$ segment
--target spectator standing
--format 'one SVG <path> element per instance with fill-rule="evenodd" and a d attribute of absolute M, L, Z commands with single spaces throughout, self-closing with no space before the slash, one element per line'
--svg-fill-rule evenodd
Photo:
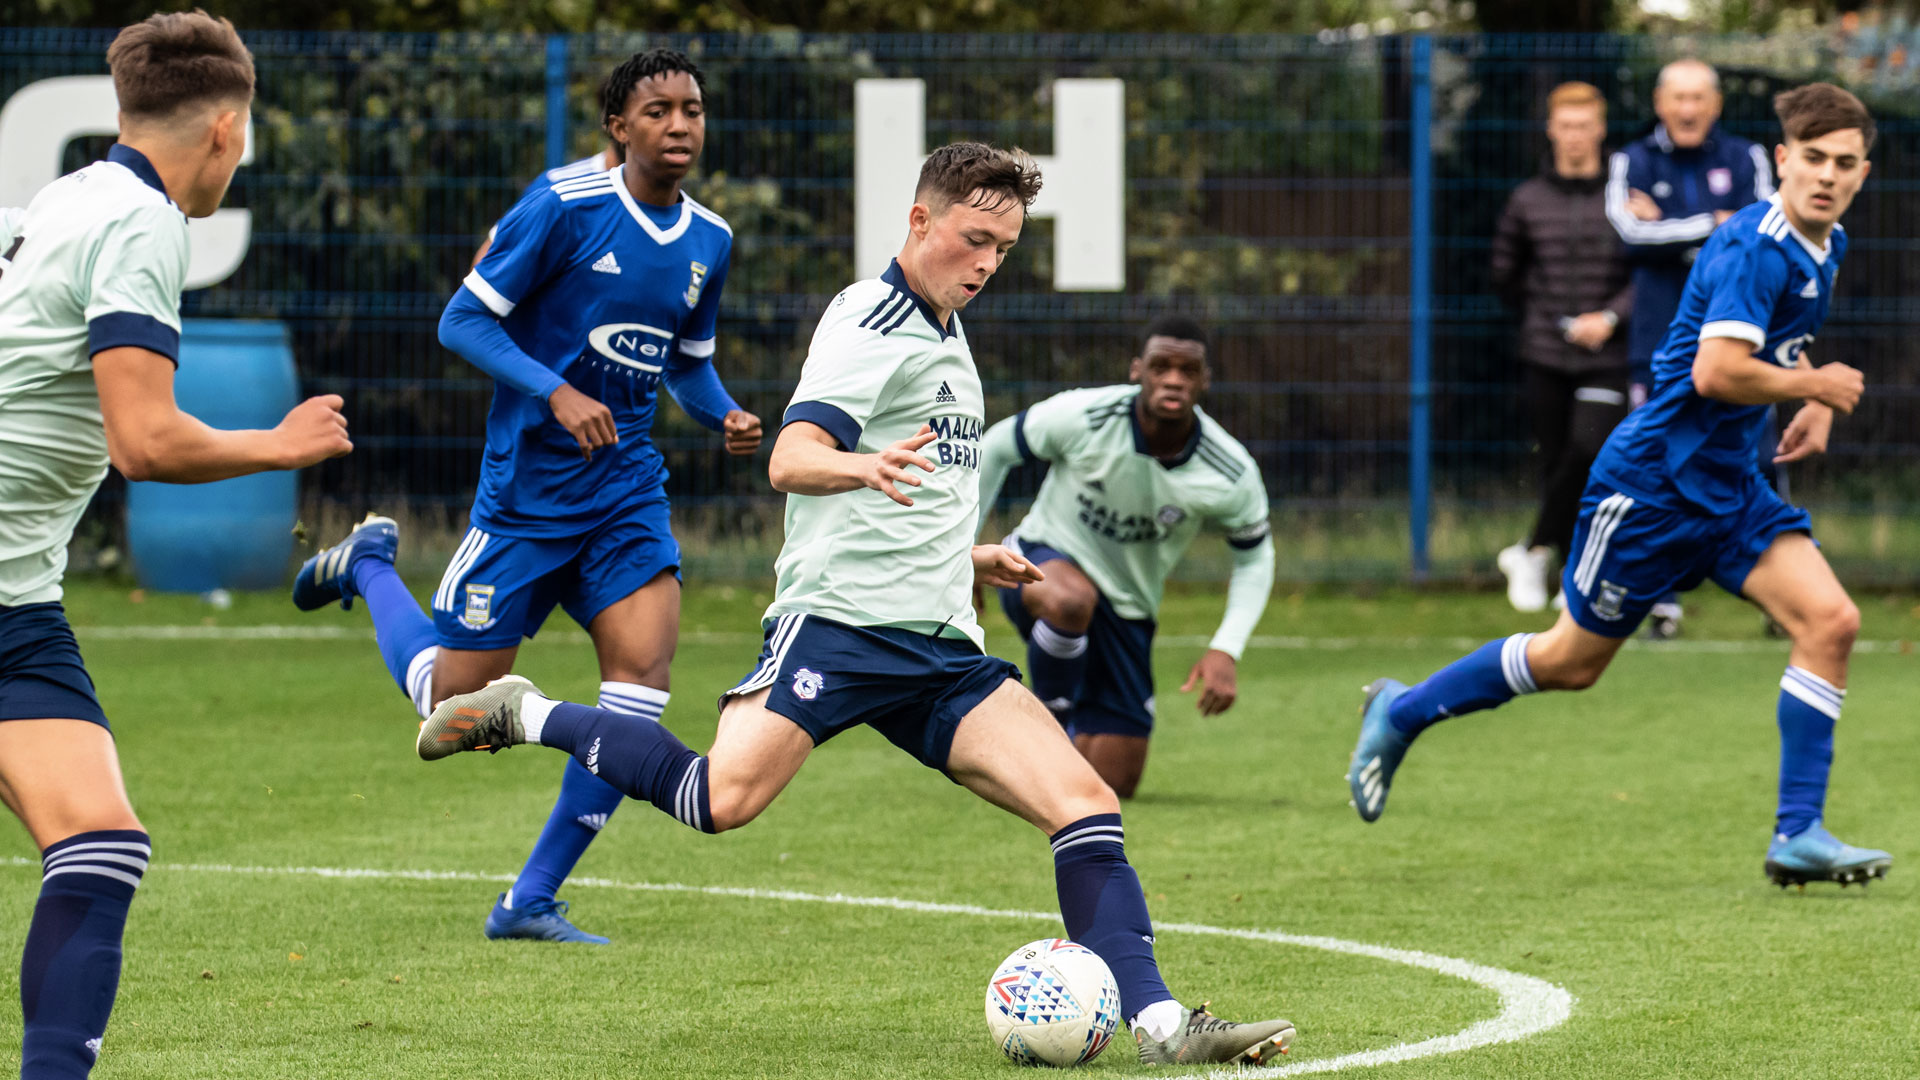
<path fill-rule="evenodd" d="M 1633 270 L 1634 308 L 1628 338 L 1635 405 L 1652 391 L 1651 359 L 1676 313 L 1687 275 L 1702 244 L 1718 225 L 1744 206 L 1772 197 L 1774 188 L 1765 150 L 1753 142 L 1725 132 L 1717 125 L 1723 103 L 1716 70 L 1695 58 L 1671 62 L 1660 71 L 1654 91 L 1654 109 L 1659 121 L 1652 133 L 1612 155 L 1606 193 L 1607 216 L 1627 246 Z M 1677 634 L 1682 613 L 1677 594 L 1655 605 L 1646 624 L 1649 637 L 1669 638 Z"/>
<path fill-rule="evenodd" d="M 1558 85 L 1548 97 L 1546 131 L 1553 150 L 1540 175 L 1519 185 L 1501 215 L 1491 248 L 1494 287 L 1520 312 L 1518 353 L 1524 365 L 1524 394 L 1540 456 L 1540 502 L 1530 539 L 1501 551 L 1497 562 L 1508 581 L 1508 598 L 1517 611 L 1536 612 L 1547 607 L 1554 552 L 1566 555 L 1590 465 L 1611 430 L 1627 414 L 1629 371 L 1624 323 L 1631 325 L 1633 293 L 1625 251 L 1606 214 L 1602 149 L 1606 128 L 1606 102 L 1596 88 L 1581 81 Z"/>

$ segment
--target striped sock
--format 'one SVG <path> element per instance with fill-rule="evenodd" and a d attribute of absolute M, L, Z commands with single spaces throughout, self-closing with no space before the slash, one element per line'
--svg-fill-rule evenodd
<path fill-rule="evenodd" d="M 355 589 L 365 602 L 375 627 L 377 647 L 392 676 L 423 719 L 431 713 L 431 679 L 438 639 L 431 620 L 420 607 L 391 563 L 372 557 L 355 559 L 351 567 Z"/>
<path fill-rule="evenodd" d="M 687 748 L 662 724 L 620 712 L 568 703 L 547 703 L 528 696 L 522 710 L 528 741 L 564 750 L 592 774 L 629 797 L 648 801 L 689 827 L 713 833 L 708 795 L 706 759 Z"/>
<path fill-rule="evenodd" d="M 507 893 L 506 907 L 512 908 L 530 901 L 551 900 L 624 798 L 621 792 L 591 772 L 577 760 L 568 759 L 559 795 L 542 831 L 511 889 Z M 657 723 L 671 695 L 665 691 L 633 683 L 606 681 L 600 685 L 599 706 L 603 709 L 637 715 Z"/>
<path fill-rule="evenodd" d="M 149 863 L 151 838 L 140 830 L 108 830 L 77 834 L 53 844 L 43 851 L 43 883 L 22 957 L 20 987 L 24 1021 L 22 1076 L 40 1078 L 86 1078 L 98 1055 L 116 993 L 121 966 L 123 932 L 130 903 Z"/>
<path fill-rule="evenodd" d="M 1779 778 L 1776 834 L 1787 837 L 1796 836 L 1821 818 L 1833 755 L 1833 737 L 1847 692 L 1802 667 L 1790 666 L 1784 671 L 1777 711 L 1777 721 L 1781 736 L 1781 761 Z"/>
<path fill-rule="evenodd" d="M 1034 694 L 1056 713 L 1066 712 L 1079 697 L 1088 664 L 1088 637 L 1085 632 L 1073 633 L 1063 631 L 1044 620 L 1038 620 L 1031 627 L 1028 653 L 1028 669 Z"/>
<path fill-rule="evenodd" d="M 1079 819 L 1051 836 L 1059 901 L 1067 937 L 1098 954 L 1114 973 L 1125 1016 L 1131 1018 L 1155 1003 L 1173 999 L 1158 970 L 1153 951 L 1153 929 L 1139 880 L 1126 858 L 1120 814 L 1100 814 Z"/>
<path fill-rule="evenodd" d="M 1394 702 L 1389 715 L 1394 726 L 1411 738 L 1432 725 L 1448 718 L 1501 705 L 1517 696 L 1538 692 L 1526 655 L 1533 633 L 1523 633 L 1492 641 L 1428 677 Z"/>

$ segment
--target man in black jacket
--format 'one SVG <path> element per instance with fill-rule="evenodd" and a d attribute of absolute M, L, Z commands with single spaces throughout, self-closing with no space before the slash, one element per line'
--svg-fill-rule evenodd
<path fill-rule="evenodd" d="M 1589 467 L 1608 434 L 1627 413 L 1629 372 L 1625 336 L 1620 330 L 1632 311 L 1633 295 L 1624 249 L 1606 214 L 1601 146 L 1606 130 L 1606 104 L 1596 88 L 1583 82 L 1568 82 L 1549 95 L 1547 131 L 1553 154 L 1543 173 L 1516 188 L 1502 215 L 1491 247 L 1494 287 L 1521 312 L 1518 352 L 1525 365 L 1526 403 L 1540 452 L 1540 505 L 1530 539 L 1501 551 L 1497 562 L 1508 580 L 1508 598 L 1517 611 L 1538 612 L 1548 605 L 1553 552 L 1566 555 Z"/>

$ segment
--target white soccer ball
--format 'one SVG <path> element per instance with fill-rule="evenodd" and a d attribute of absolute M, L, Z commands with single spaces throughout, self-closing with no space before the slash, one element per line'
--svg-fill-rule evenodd
<path fill-rule="evenodd" d="M 996 970 L 986 991 L 985 1013 L 991 1037 L 1006 1056 L 1020 1065 L 1068 1067 L 1088 1062 L 1100 1053 L 1116 1030 L 1120 1017 L 1120 1001 L 1117 985 L 1107 964 L 1088 948 L 1064 939 L 1047 939 L 1031 942 L 1012 953 Z"/>

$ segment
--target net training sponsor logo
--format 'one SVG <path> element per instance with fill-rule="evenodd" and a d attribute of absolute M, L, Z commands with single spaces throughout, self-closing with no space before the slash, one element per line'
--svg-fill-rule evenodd
<path fill-rule="evenodd" d="M 490 585 L 469 583 L 465 585 L 466 603 L 459 620 L 462 625 L 471 630 L 478 631 L 492 627 L 498 621 L 491 610 L 491 605 L 496 589 Z"/>
<path fill-rule="evenodd" d="M 659 381 L 675 335 L 669 331 L 641 323 L 613 323 L 595 327 L 588 334 L 588 350 L 580 354 L 581 362 L 567 369 L 569 374 L 582 368 L 608 375 L 618 375 L 652 384 Z"/>

